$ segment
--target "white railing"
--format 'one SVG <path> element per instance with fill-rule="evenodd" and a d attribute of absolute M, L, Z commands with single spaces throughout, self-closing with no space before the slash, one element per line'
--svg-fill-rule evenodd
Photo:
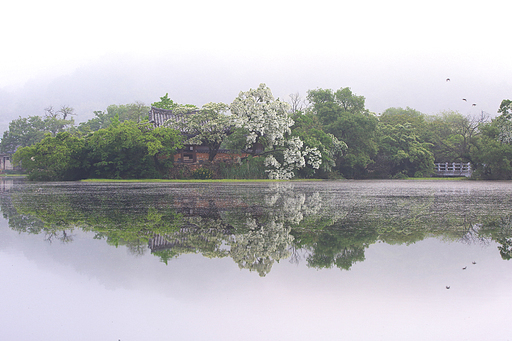
<path fill-rule="evenodd" d="M 445 176 L 461 176 L 470 177 L 472 173 L 471 163 L 467 162 L 468 163 L 460 162 L 446 162 L 444 163 L 435 163 L 435 168 L 434 168 L 436 175 Z"/>

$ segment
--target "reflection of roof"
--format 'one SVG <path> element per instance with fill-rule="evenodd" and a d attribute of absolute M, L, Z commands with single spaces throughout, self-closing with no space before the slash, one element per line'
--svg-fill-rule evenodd
<path fill-rule="evenodd" d="M 208 244 L 209 242 L 214 241 L 220 237 L 233 235 L 234 230 L 232 226 L 225 224 L 221 224 L 221 227 L 204 229 L 192 224 L 187 224 L 174 234 L 170 234 L 162 235 L 156 234 L 148 241 L 148 245 L 152 252 L 164 250 L 179 247 L 189 249 L 193 252 L 195 252 L 197 248 L 197 241 L 201 240 L 204 244 Z M 191 243 L 194 238 L 196 241 Z"/>

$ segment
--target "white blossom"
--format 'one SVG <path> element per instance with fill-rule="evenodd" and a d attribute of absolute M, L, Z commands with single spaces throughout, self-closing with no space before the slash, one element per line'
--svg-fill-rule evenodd
<path fill-rule="evenodd" d="M 233 122 L 236 127 L 245 129 L 249 132 L 246 137 L 247 148 L 260 141 L 260 138 L 264 138 L 270 154 L 265 159 L 266 172 L 270 179 L 290 179 L 294 177 L 294 170 L 303 168 L 307 163 L 317 170 L 321 164 L 321 152 L 316 148 L 305 147 L 299 137 L 291 137 L 291 127 L 294 123 L 288 113 L 290 105 L 273 97 L 271 90 L 263 83 L 256 89 L 251 89 L 246 92 L 241 92 L 233 102 L 230 107 L 233 117 Z M 276 153 L 282 153 L 282 161 L 277 161 Z"/>
<path fill-rule="evenodd" d="M 508 121 L 501 122 L 501 124 L 499 124 L 499 131 L 498 140 L 504 143 L 508 143 L 508 144 L 512 143 L 512 122 Z"/>

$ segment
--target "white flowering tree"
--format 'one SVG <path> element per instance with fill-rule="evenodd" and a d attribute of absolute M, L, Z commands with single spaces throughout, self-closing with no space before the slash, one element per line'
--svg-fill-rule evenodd
<path fill-rule="evenodd" d="M 246 130 L 246 144 L 245 149 L 256 153 L 260 146 L 265 147 L 260 155 L 265 156 L 266 171 L 270 179 L 291 179 L 294 175 L 294 171 L 309 164 L 317 170 L 321 164 L 321 152 L 316 148 L 305 147 L 300 138 L 291 136 L 291 126 L 295 123 L 289 115 L 290 105 L 273 97 L 271 90 L 264 84 L 260 84 L 259 88 L 240 93 L 230 106 L 234 126 Z"/>
<path fill-rule="evenodd" d="M 510 144 L 512 143 L 512 121 L 511 123 L 512 116 L 512 100 L 503 100 L 500 105 L 498 112 L 502 114 L 495 119 L 495 123 L 498 127 L 499 131 L 498 138 L 499 141 Z"/>

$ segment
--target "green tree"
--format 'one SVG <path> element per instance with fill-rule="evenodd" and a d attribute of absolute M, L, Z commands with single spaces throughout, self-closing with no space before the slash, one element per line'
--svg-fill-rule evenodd
<path fill-rule="evenodd" d="M 499 113 L 507 117 L 507 118 L 511 118 L 512 114 L 512 100 L 506 99 L 504 99 L 500 104 L 500 108 L 498 109 L 498 113 Z"/>
<path fill-rule="evenodd" d="M 54 136 L 48 135 L 41 141 L 33 145 L 19 148 L 13 157 L 13 161 L 21 166 L 28 174 L 30 180 L 48 181 L 63 180 L 76 180 L 84 177 L 87 162 L 84 158 L 84 140 L 74 136 L 67 132 L 61 132 Z"/>
<path fill-rule="evenodd" d="M 304 113 L 297 111 L 291 116 L 295 123 L 292 127 L 292 135 L 300 138 L 304 143 L 304 145 L 310 148 L 316 148 L 320 151 L 322 159 L 320 169 L 316 170 L 308 165 L 297 171 L 299 175 L 306 178 L 316 176 L 325 178 L 329 176 L 335 166 L 338 159 L 343 156 L 343 152 L 348 148 L 343 141 L 339 141 L 335 136 L 324 132 L 317 116 L 311 113 Z"/>
<path fill-rule="evenodd" d="M 44 118 L 37 116 L 30 116 L 26 118 L 20 117 L 10 122 L 9 126 L 9 130 L 4 132 L 0 146 L 0 150 L 3 152 L 14 152 L 19 147 L 29 146 L 39 142 L 44 138 L 45 133 L 49 133 L 53 136 L 60 132 L 70 129 L 74 124 L 73 118 L 67 119 L 73 109 L 68 107 L 64 107 L 58 111 L 54 111 L 51 107 L 44 109 L 46 110 L 46 114 Z"/>
<path fill-rule="evenodd" d="M 311 104 L 310 110 L 318 116 L 325 132 L 333 134 L 338 140 L 345 142 L 348 148 L 344 155 L 339 160 L 337 167 L 342 174 L 346 177 L 353 178 L 358 178 L 366 176 L 368 171 L 368 167 L 373 161 L 372 159 L 376 154 L 378 148 L 375 138 L 375 134 L 378 121 L 377 117 L 372 113 L 365 109 L 365 98 L 362 96 L 357 96 L 348 88 L 341 88 L 335 92 L 329 89 L 318 89 L 308 91 L 308 100 Z"/>
<path fill-rule="evenodd" d="M 429 130 L 428 142 L 433 143 L 433 151 L 436 162 L 472 162 L 471 155 L 471 149 L 475 144 L 479 137 L 479 127 L 485 120 L 485 118 L 477 118 L 469 116 L 464 116 L 458 112 L 450 111 L 446 111 L 438 115 L 429 117 L 428 132 Z"/>
<path fill-rule="evenodd" d="M 391 125 L 392 124 L 379 123 L 378 130 L 379 151 L 375 159 L 377 161 L 369 167 L 375 172 L 377 177 L 416 176 L 427 176 L 432 173 L 434 165 L 434 156 L 430 149 L 432 145 L 423 141 L 421 143 L 410 123 Z"/>
<path fill-rule="evenodd" d="M 161 97 L 160 96 L 160 101 L 155 102 L 150 105 L 157 108 L 158 108 L 170 110 L 176 109 L 175 108 L 179 105 L 169 98 L 168 93 L 166 93 L 165 96 Z"/>
<path fill-rule="evenodd" d="M 30 116 L 27 118 L 20 117 L 10 122 L 9 126 L 9 130 L 4 132 L 0 145 L 2 152 L 12 152 L 16 151 L 16 148 L 29 146 L 41 141 L 44 137 L 45 131 L 45 122 L 38 116 Z"/>
<path fill-rule="evenodd" d="M 365 103 L 365 98 L 362 96 L 357 96 L 353 94 L 349 87 L 341 88 L 335 92 L 330 89 L 324 89 L 308 90 L 307 100 L 311 103 L 313 111 L 318 115 L 323 125 L 328 126 L 339 119 L 339 114 L 343 112 L 347 112 L 355 114 L 367 111 L 364 107 Z"/>
<path fill-rule="evenodd" d="M 120 122 L 124 122 L 125 121 L 130 120 L 134 121 L 138 123 L 142 122 L 146 118 L 147 120 L 148 113 L 150 108 L 140 102 L 136 102 L 128 104 L 120 105 L 111 105 L 107 107 L 107 112 L 109 117 L 114 117 L 118 114 Z"/>
<path fill-rule="evenodd" d="M 166 128 L 151 129 L 150 123 L 138 124 L 133 121 L 126 121 L 122 123 L 115 119 L 108 129 L 101 129 L 87 137 L 88 158 L 91 165 L 91 176 L 103 178 L 149 178 L 162 176 L 157 170 L 164 170 L 159 160 L 163 159 L 169 162 L 173 152 L 178 148 L 182 147 L 180 134 L 172 129 Z"/>
<path fill-rule="evenodd" d="M 176 152 L 176 150 L 183 147 L 183 136 L 179 131 L 165 127 L 158 127 L 154 129 L 146 130 L 147 138 L 146 136 L 146 141 L 148 148 L 149 155 L 152 156 L 154 165 L 160 176 L 165 177 L 166 173 L 173 164 L 173 156 Z M 148 129 L 146 125 L 144 129 Z"/>
<path fill-rule="evenodd" d="M 74 122 L 73 118 L 67 119 L 68 115 L 69 116 L 75 115 L 74 109 L 70 107 L 64 106 L 59 110 L 54 110 L 52 106 L 48 106 L 50 107 L 45 108 L 45 120 L 44 118 L 45 126 L 45 130 L 51 133 L 54 137 L 58 132 L 65 131 L 66 127 L 70 127 L 74 126 Z"/>
<path fill-rule="evenodd" d="M 196 111 L 192 114 L 188 115 L 186 120 L 178 121 L 176 127 L 179 131 L 186 132 L 193 136 L 184 143 L 186 144 L 192 144 L 205 145 L 209 147 L 209 161 L 213 161 L 225 138 L 232 133 L 233 129 L 230 118 L 227 114 L 229 106 L 223 103 L 206 103 L 201 109 Z M 189 111 L 189 107 L 184 107 L 185 111 Z"/>
<path fill-rule="evenodd" d="M 160 101 L 155 102 L 150 105 L 157 108 L 158 108 L 170 110 L 179 109 L 177 108 L 183 107 L 189 110 L 196 109 L 198 108 L 195 105 L 189 104 L 182 105 L 175 102 L 169 98 L 168 93 L 167 92 L 164 97 L 160 97 Z"/>
<path fill-rule="evenodd" d="M 96 131 L 100 129 L 104 129 L 109 127 L 113 119 L 117 116 L 120 122 L 131 120 L 140 124 L 147 116 L 150 108 L 139 102 L 134 103 L 119 105 L 111 105 L 107 107 L 106 111 L 94 111 L 95 117 L 85 122 L 80 123 L 78 127 L 79 131 L 87 133 L 88 132 Z"/>
<path fill-rule="evenodd" d="M 512 148 L 511 141 L 507 138 L 506 127 L 510 125 L 510 120 L 507 115 L 502 114 L 491 122 L 480 125 L 481 138 L 477 140 L 474 146 L 471 150 L 471 158 L 472 162 L 475 167 L 475 176 L 487 179 L 512 179 Z"/>
<path fill-rule="evenodd" d="M 83 136 L 77 135 L 73 136 L 68 132 L 59 132 L 54 136 L 48 133 L 42 141 L 38 142 L 34 140 L 35 144 L 20 148 L 14 157 L 14 161 L 21 165 L 28 173 L 30 178 L 36 180 L 74 180 L 87 177 L 122 178 L 151 178 L 164 176 L 173 163 L 173 155 L 177 149 L 182 147 L 182 135 L 174 129 L 162 127 L 154 129 L 149 122 L 137 124 L 133 119 L 120 123 L 117 114 L 109 126 Z M 44 126 L 44 122 L 33 118 L 33 122 L 40 123 Z M 26 123 L 25 119 L 15 123 Z M 22 137 L 33 136 L 25 133 Z M 50 117 L 46 119 L 55 119 L 55 117 Z M 17 143 L 24 140 L 17 139 Z"/>
<path fill-rule="evenodd" d="M 502 142 L 511 144 L 512 140 L 512 101 L 508 100 L 503 100 L 500 105 L 498 112 L 502 114 L 496 118 L 493 123 L 499 131 L 498 137 L 496 138 Z"/>
<path fill-rule="evenodd" d="M 100 111 L 93 111 L 95 117 L 91 119 L 86 122 L 81 122 L 78 127 L 78 130 L 83 133 L 87 133 L 96 131 L 107 128 L 111 123 L 111 117 L 109 117 L 108 112 Z"/>
<path fill-rule="evenodd" d="M 385 110 L 379 117 L 379 124 L 386 124 L 394 126 L 397 125 L 403 125 L 407 124 L 414 132 L 418 138 L 420 142 L 425 142 L 429 135 L 428 127 L 427 116 L 416 110 L 409 107 L 404 108 L 406 109 L 393 107 Z"/>

